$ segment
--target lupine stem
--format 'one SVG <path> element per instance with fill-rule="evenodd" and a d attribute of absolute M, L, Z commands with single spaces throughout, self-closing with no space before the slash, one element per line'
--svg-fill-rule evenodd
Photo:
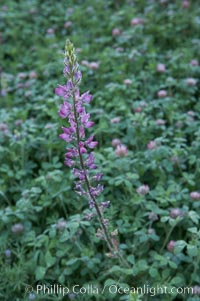
<path fill-rule="evenodd" d="M 73 44 L 68 40 L 65 47 L 64 74 L 68 81 L 65 87 L 60 85 L 54 90 L 56 94 L 64 98 L 64 102 L 60 109 L 59 114 L 61 118 L 68 118 L 70 126 L 69 128 L 62 127 L 64 132 L 59 137 L 67 142 L 75 143 L 76 144 L 74 148 L 67 148 L 65 164 L 70 167 L 75 165 L 76 158 L 78 157 L 79 165 L 81 169 L 74 168 L 73 173 L 79 178 L 79 182 L 77 184 L 77 189 L 81 195 L 86 195 L 89 197 L 90 205 L 95 208 L 97 216 L 99 220 L 101 229 L 101 237 L 105 240 L 112 255 L 117 257 L 126 268 L 130 266 L 122 256 L 117 246 L 112 233 L 110 234 L 105 223 L 105 221 L 102 210 L 106 207 L 108 202 L 103 202 L 101 203 L 103 207 L 101 208 L 96 199 L 96 198 L 102 190 L 103 186 L 99 184 L 95 187 L 91 186 L 91 179 L 89 177 L 89 169 L 96 169 L 96 165 L 94 163 L 94 157 L 93 153 L 87 155 L 86 162 L 84 163 L 83 153 L 87 153 L 87 148 L 93 148 L 97 145 L 97 141 L 93 141 L 93 136 L 91 136 L 85 141 L 82 139 L 85 135 L 84 129 L 93 126 L 93 122 L 89 121 L 90 115 L 86 111 L 84 107 L 84 103 L 89 103 L 93 96 L 87 92 L 81 95 L 78 87 L 82 76 L 80 70 L 78 69 L 78 65 Z M 96 174 L 96 181 L 99 181 L 99 176 L 101 179 L 101 174 Z M 72 103 L 65 101 L 70 98 L 72 99 Z M 82 185 L 84 182 L 84 188 Z"/>
<path fill-rule="evenodd" d="M 77 114 L 76 109 L 75 100 L 76 102 L 75 94 L 73 91 L 73 105 L 74 113 L 76 124 L 76 131 L 77 141 L 77 145 L 79 156 L 80 163 L 81 167 L 84 172 L 84 176 L 87 189 L 90 196 L 93 202 L 99 219 L 101 227 L 105 235 L 106 239 L 106 241 L 111 252 L 113 252 L 113 249 L 115 249 L 109 234 L 105 226 L 103 221 L 103 217 L 98 205 L 95 198 L 93 196 L 90 191 L 90 185 L 89 180 L 86 173 L 85 166 L 84 166 L 82 154 L 81 154 L 79 146 L 80 140 L 79 130 Z"/>
<path fill-rule="evenodd" d="M 73 98 L 73 104 L 74 114 L 76 125 L 76 126 L 77 146 L 79 155 L 79 159 L 81 167 L 84 172 L 84 176 L 87 189 L 88 192 L 94 204 L 95 209 L 97 213 L 98 218 L 102 229 L 106 239 L 106 243 L 107 243 L 109 249 L 113 255 L 117 255 L 117 256 L 123 264 L 125 266 L 129 268 L 129 265 L 124 259 L 120 253 L 119 250 L 117 250 L 113 243 L 108 231 L 105 225 L 103 220 L 103 216 L 100 210 L 95 198 L 94 197 L 91 193 L 90 188 L 90 183 L 86 173 L 85 166 L 83 160 L 82 154 L 81 154 L 79 145 L 80 141 L 79 129 L 77 113 L 76 108 L 75 102 L 76 103 L 75 93 L 74 90 L 72 94 Z"/>

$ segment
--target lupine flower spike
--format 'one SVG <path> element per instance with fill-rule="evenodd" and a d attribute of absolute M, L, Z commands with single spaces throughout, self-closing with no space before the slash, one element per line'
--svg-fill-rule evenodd
<path fill-rule="evenodd" d="M 103 186 L 99 183 L 102 177 L 102 174 L 96 171 L 97 167 L 95 163 L 95 157 L 92 150 L 97 146 L 97 141 L 95 141 L 93 134 L 86 138 L 86 130 L 95 124 L 90 119 L 90 114 L 86 112 L 86 108 L 92 100 L 92 96 L 88 91 L 82 94 L 80 94 L 79 86 L 81 81 L 82 75 L 79 69 L 79 67 L 73 44 L 68 39 L 66 42 L 64 58 L 64 75 L 67 79 L 67 83 L 64 85 L 59 85 L 55 90 L 56 95 L 63 97 L 63 102 L 58 113 L 62 119 L 67 119 L 68 127 L 62 126 L 63 133 L 59 137 L 68 143 L 67 144 L 65 159 L 65 165 L 71 168 L 74 176 L 76 178 L 75 183 L 75 189 L 78 194 L 87 198 L 89 203 L 89 208 L 96 211 L 101 227 L 98 231 L 98 237 L 105 240 L 113 257 L 116 256 L 122 259 L 121 255 L 118 250 L 118 245 L 115 237 L 108 230 L 108 220 L 103 218 L 103 210 L 109 206 L 109 201 L 97 202 L 96 198 L 100 195 L 103 190 Z M 89 216 L 93 216 L 92 212 Z"/>

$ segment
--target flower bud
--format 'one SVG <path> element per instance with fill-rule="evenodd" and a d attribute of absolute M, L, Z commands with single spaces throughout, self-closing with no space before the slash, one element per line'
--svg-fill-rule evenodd
<path fill-rule="evenodd" d="M 200 200 L 200 192 L 194 191 L 190 193 L 190 195 L 191 199 L 196 200 Z"/>
<path fill-rule="evenodd" d="M 112 146 L 115 147 L 116 147 L 121 144 L 121 140 L 116 138 L 117 139 L 113 139 L 112 142 Z"/>
<path fill-rule="evenodd" d="M 56 224 L 56 228 L 59 230 L 63 230 L 66 226 L 66 221 L 62 220 L 58 221 L 58 223 Z"/>
<path fill-rule="evenodd" d="M 170 217 L 174 219 L 176 219 L 178 217 L 182 217 L 183 215 L 183 213 L 181 209 L 179 208 L 174 208 L 170 210 Z"/>
<path fill-rule="evenodd" d="M 131 26 L 135 26 L 141 24 L 145 23 L 144 22 L 142 19 L 138 18 L 133 18 L 131 21 Z"/>
<path fill-rule="evenodd" d="M 70 21 L 68 21 L 64 23 L 64 28 L 68 28 L 72 26 L 72 22 Z"/>
<path fill-rule="evenodd" d="M 155 229 L 151 228 L 149 228 L 147 232 L 149 235 L 155 234 L 155 232 L 156 234 Z"/>
<path fill-rule="evenodd" d="M 36 299 L 36 295 L 34 293 L 30 293 L 28 298 L 30 299 L 28 300 L 35 300 Z"/>
<path fill-rule="evenodd" d="M 114 124 L 115 123 L 119 123 L 121 119 L 120 117 L 115 117 L 111 119 L 110 122 L 110 123 Z"/>
<path fill-rule="evenodd" d="M 195 285 L 192 289 L 193 289 L 193 295 L 200 295 L 200 286 L 199 285 Z"/>
<path fill-rule="evenodd" d="M 134 107 L 134 112 L 137 113 L 143 112 L 142 111 L 142 107 L 136 107 L 135 109 Z"/>
<path fill-rule="evenodd" d="M 158 97 L 161 98 L 165 98 L 167 95 L 167 91 L 165 90 L 160 90 L 157 94 Z"/>
<path fill-rule="evenodd" d="M 140 195 L 145 195 L 149 193 L 149 189 L 150 190 L 148 185 L 141 185 L 141 186 L 136 189 L 136 190 L 139 196 Z"/>
<path fill-rule="evenodd" d="M 160 73 L 165 73 L 166 69 L 165 65 L 160 63 L 159 63 L 156 68 L 156 70 Z"/>
<path fill-rule="evenodd" d="M 29 78 L 32 79 L 37 78 L 37 73 L 35 71 L 31 71 L 29 74 Z"/>
<path fill-rule="evenodd" d="M 92 69 L 98 69 L 99 67 L 99 63 L 97 62 L 92 62 L 89 64 L 89 68 Z"/>
<path fill-rule="evenodd" d="M 183 8 L 187 8 L 191 5 L 190 4 L 188 0 L 184 0 L 183 2 L 182 0 L 182 6 Z"/>
<path fill-rule="evenodd" d="M 187 78 L 186 81 L 187 85 L 190 86 L 195 86 L 197 81 L 193 78 Z"/>
<path fill-rule="evenodd" d="M 169 252 L 173 252 L 175 245 L 176 242 L 173 240 L 169 241 L 169 243 L 167 244 L 167 248 Z"/>
<path fill-rule="evenodd" d="M 132 84 L 132 80 L 128 79 L 126 79 L 122 82 L 126 85 L 131 85 Z"/>
<path fill-rule="evenodd" d="M 112 36 L 119 36 L 121 33 L 120 29 L 116 28 L 115 27 L 112 31 Z"/>
<path fill-rule="evenodd" d="M 89 67 L 89 62 L 86 60 L 82 60 L 81 63 L 83 66 Z"/>
<path fill-rule="evenodd" d="M 7 258 L 10 258 L 11 256 L 11 252 L 12 254 L 11 250 L 7 249 L 7 251 L 6 249 L 4 253 Z"/>
<path fill-rule="evenodd" d="M 115 152 L 118 157 L 123 157 L 127 156 L 128 152 L 128 150 L 126 146 L 122 144 L 121 145 L 117 145 Z"/>
<path fill-rule="evenodd" d="M 55 32 L 56 31 L 52 28 L 48 28 L 47 30 L 47 34 L 54 34 Z"/>
<path fill-rule="evenodd" d="M 193 66 L 198 66 L 199 65 L 199 61 L 195 59 L 193 59 L 192 61 L 191 59 L 190 65 Z"/>
<path fill-rule="evenodd" d="M 18 234 L 23 232 L 24 230 L 24 228 L 22 224 L 21 223 L 17 223 L 13 225 L 11 229 L 12 232 Z"/>
<path fill-rule="evenodd" d="M 152 150 L 150 149 L 155 149 L 157 146 L 156 141 L 150 141 L 147 145 L 147 149 Z"/>
<path fill-rule="evenodd" d="M 155 121 L 156 125 L 160 126 L 165 125 L 166 121 L 165 123 L 165 120 L 161 119 L 158 119 Z"/>
<path fill-rule="evenodd" d="M 150 212 L 148 216 L 149 220 L 151 220 L 153 222 L 157 220 L 158 220 L 158 215 L 153 212 Z"/>

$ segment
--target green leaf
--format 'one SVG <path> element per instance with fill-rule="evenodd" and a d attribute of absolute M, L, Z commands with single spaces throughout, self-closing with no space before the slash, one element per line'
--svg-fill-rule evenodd
<path fill-rule="evenodd" d="M 134 276 L 136 276 L 139 272 L 139 270 L 137 266 L 134 266 L 132 270 L 133 277 Z"/>
<path fill-rule="evenodd" d="M 36 280 L 40 280 L 44 279 L 45 274 L 46 272 L 46 268 L 41 266 L 38 266 L 36 269 Z"/>
<path fill-rule="evenodd" d="M 197 227 L 190 227 L 192 228 L 188 228 L 187 230 L 192 233 L 194 234 L 198 233 L 198 231 Z"/>
<path fill-rule="evenodd" d="M 72 265 L 78 261 L 80 259 L 77 258 L 73 258 L 71 259 L 68 261 L 67 261 L 66 265 L 70 266 L 71 265 Z"/>
<path fill-rule="evenodd" d="M 120 268 L 122 267 L 117 266 L 113 266 L 110 270 L 111 273 L 118 272 L 122 273 L 120 274 L 131 275 L 132 274 L 132 270 L 130 269 Z"/>
<path fill-rule="evenodd" d="M 158 270 L 155 268 L 151 267 L 149 271 L 150 276 L 154 278 L 158 276 L 159 276 Z"/>
<path fill-rule="evenodd" d="M 170 283 L 172 285 L 182 286 L 184 282 L 183 278 L 179 276 L 177 276 L 173 278 Z"/>
<path fill-rule="evenodd" d="M 175 262 L 171 261 L 169 261 L 169 266 L 174 269 L 177 269 L 177 264 Z"/>
<path fill-rule="evenodd" d="M 188 215 L 194 223 L 198 225 L 200 217 L 199 216 L 195 211 L 189 211 Z"/>
<path fill-rule="evenodd" d="M 104 284 L 104 286 L 107 286 L 108 287 L 114 284 L 116 284 L 116 281 L 112 279 L 107 279 Z"/>
<path fill-rule="evenodd" d="M 135 259 L 134 255 L 129 255 L 127 258 L 128 262 L 133 263 L 131 264 L 135 264 Z"/>
<path fill-rule="evenodd" d="M 174 249 L 174 253 L 175 255 L 181 252 L 187 244 L 185 241 L 181 240 L 177 241 L 176 241 Z"/>
<path fill-rule="evenodd" d="M 41 188 L 39 187 L 32 187 L 30 191 L 30 192 L 34 194 L 38 194 L 42 192 Z"/>
<path fill-rule="evenodd" d="M 144 271 L 148 269 L 148 266 L 146 260 L 139 260 L 137 264 L 138 267 L 140 271 Z"/>
<path fill-rule="evenodd" d="M 48 250 L 47 253 L 45 255 L 45 259 L 46 265 L 48 268 L 54 265 L 56 261 L 56 259 L 54 256 L 53 258 L 51 254 Z"/>
<path fill-rule="evenodd" d="M 187 252 L 189 256 L 194 257 L 198 255 L 198 250 L 197 246 L 192 245 L 188 245 L 187 248 Z"/>

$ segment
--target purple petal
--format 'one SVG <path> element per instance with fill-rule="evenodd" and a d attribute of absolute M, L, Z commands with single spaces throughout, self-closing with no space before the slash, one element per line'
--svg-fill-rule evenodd
<path fill-rule="evenodd" d="M 69 91 L 73 89 L 74 88 L 73 84 L 71 80 L 68 80 L 67 85 L 66 84 L 67 91 Z"/>
<path fill-rule="evenodd" d="M 78 156 L 78 150 L 75 148 L 66 148 L 67 152 L 65 155 L 65 156 L 70 158 Z"/>
<path fill-rule="evenodd" d="M 68 92 L 67 91 L 65 86 L 58 85 L 60 86 L 55 89 L 55 94 L 57 94 L 59 96 L 66 96 L 64 95 Z"/>
<path fill-rule="evenodd" d="M 89 148 L 95 148 L 98 143 L 99 142 L 94 141 L 92 142 L 91 142 L 87 144 Z"/>
<path fill-rule="evenodd" d="M 62 104 L 59 112 L 59 116 L 62 118 L 66 118 L 69 114 L 71 109 L 71 104 L 70 104 L 65 101 L 63 105 Z"/>
<path fill-rule="evenodd" d="M 70 67 L 68 63 L 69 62 L 67 62 L 63 70 L 64 75 L 71 73 L 70 72 Z"/>
<path fill-rule="evenodd" d="M 102 173 L 97 173 L 94 177 L 93 175 L 93 179 L 97 181 L 100 181 L 102 179 L 103 175 Z"/>
<path fill-rule="evenodd" d="M 85 133 L 84 128 L 83 126 L 80 126 L 79 132 L 80 138 L 84 138 L 85 137 Z"/>
<path fill-rule="evenodd" d="M 74 161 L 70 159 L 66 159 L 64 162 L 65 165 L 69 167 L 73 166 L 75 162 Z"/>
<path fill-rule="evenodd" d="M 86 123 L 85 122 L 85 127 L 88 128 L 92 127 L 94 124 L 94 122 L 90 121 Z"/>
<path fill-rule="evenodd" d="M 87 123 L 90 117 L 90 114 L 84 114 L 86 113 L 82 114 L 81 118 L 81 122 L 84 124 Z"/>
<path fill-rule="evenodd" d="M 62 131 L 63 130 L 65 134 L 72 134 L 74 131 L 74 129 L 70 127 L 68 128 L 62 127 Z"/>
<path fill-rule="evenodd" d="M 64 134 L 60 134 L 59 137 L 64 140 L 64 141 L 69 142 L 72 140 L 72 137 L 67 134 L 63 133 Z"/>
<path fill-rule="evenodd" d="M 77 71 L 74 75 L 76 82 L 79 82 L 80 81 L 82 77 L 82 73 L 79 71 Z"/>
<path fill-rule="evenodd" d="M 92 141 L 93 141 L 94 136 L 90 136 L 85 143 L 87 144 L 91 142 Z"/>
<path fill-rule="evenodd" d="M 75 97 L 77 101 L 79 100 L 80 96 L 80 90 L 78 89 L 76 89 L 75 93 Z"/>
<path fill-rule="evenodd" d="M 83 102 L 88 103 L 92 100 L 92 95 L 88 93 L 90 92 L 89 91 L 85 92 L 83 95 L 82 93 L 81 99 Z"/>
<path fill-rule="evenodd" d="M 84 114 L 84 108 L 82 106 L 82 101 L 81 103 L 80 101 L 76 103 L 76 108 L 77 112 L 82 114 L 83 112 Z"/>
<path fill-rule="evenodd" d="M 80 149 L 80 153 L 82 154 L 87 153 L 87 152 L 86 148 L 82 147 Z"/>

